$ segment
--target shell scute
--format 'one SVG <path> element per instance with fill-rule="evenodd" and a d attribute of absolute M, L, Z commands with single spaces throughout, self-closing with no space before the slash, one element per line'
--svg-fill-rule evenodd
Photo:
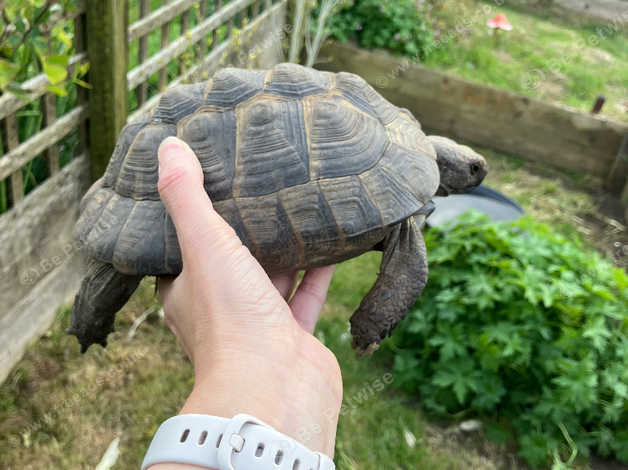
<path fill-rule="evenodd" d="M 306 103 L 308 110 L 306 118 L 309 135 L 311 179 L 328 179 L 360 174 L 376 165 L 389 142 L 386 132 L 379 121 L 353 108 L 340 97 L 336 96 L 307 98 Z"/>
<path fill-rule="evenodd" d="M 150 120 L 149 116 L 145 116 L 140 121 L 128 124 L 123 128 L 117 141 L 115 147 L 104 175 L 103 184 L 105 186 L 110 187 L 114 185 L 119 175 L 121 166 L 133 142 L 137 136 L 144 128 L 150 124 Z"/>
<path fill-rule="evenodd" d="M 303 107 L 300 101 L 277 99 L 265 99 L 259 99 L 237 108 L 237 150 L 235 176 L 233 187 L 234 197 L 246 197 L 261 196 L 278 191 L 284 188 L 306 183 L 310 180 L 310 176 L 306 143 L 307 138 L 303 124 Z"/>
<path fill-rule="evenodd" d="M 337 74 L 335 87 L 344 97 L 358 108 L 379 119 L 385 126 L 393 121 L 398 115 L 400 110 L 386 100 L 369 84 L 361 77 L 351 73 L 341 72 Z"/>
<path fill-rule="evenodd" d="M 383 226 L 387 226 L 395 224 L 416 212 L 423 206 L 423 203 L 417 199 L 407 190 L 398 183 L 395 178 L 390 175 L 382 168 L 378 166 L 360 175 L 360 179 L 371 197 L 371 199 L 377 207 L 381 216 Z"/>
<path fill-rule="evenodd" d="M 320 189 L 333 214 L 334 219 L 343 238 L 372 230 L 383 226 L 379 212 L 357 176 L 349 176 L 341 178 L 324 180 L 319 182 Z"/>
<path fill-rule="evenodd" d="M 200 110 L 187 119 L 182 120 L 179 124 L 177 132 L 178 137 L 187 142 L 198 158 L 202 168 L 204 177 L 204 186 L 215 202 L 231 198 L 233 194 L 232 188 L 235 171 L 236 132 L 236 122 L 234 110 L 228 109 L 219 109 L 209 108 Z"/>
<path fill-rule="evenodd" d="M 262 70 L 248 70 L 232 68 L 225 68 L 217 71 L 212 80 L 211 87 L 205 98 L 201 103 L 208 105 L 223 107 L 233 107 L 260 93 L 263 89 L 266 72 Z"/>
<path fill-rule="evenodd" d="M 132 209 L 125 208 L 118 211 L 120 213 L 128 213 L 125 223 L 122 226 L 113 250 L 112 261 L 117 270 L 123 273 L 132 274 L 140 272 L 160 272 L 163 268 L 165 256 L 165 236 L 164 223 L 166 211 L 161 201 L 145 200 L 135 201 Z M 146 256 L 134 257 L 129 257 L 128 253 L 135 251 L 142 253 Z"/>
<path fill-rule="evenodd" d="M 153 122 L 168 124 L 177 124 L 180 120 L 196 111 L 201 106 L 203 102 L 204 84 L 198 83 L 196 84 L 186 84 L 168 89 L 161 97 L 158 105 L 153 114 L 152 119 Z"/>
<path fill-rule="evenodd" d="M 263 266 L 290 266 L 296 264 L 299 244 L 291 228 L 288 216 L 279 202 L 277 192 L 263 196 L 234 199 L 241 218 L 244 222 L 250 245 L 249 248 Z M 278 251 L 276 247 L 282 247 Z"/>
<path fill-rule="evenodd" d="M 265 87 L 266 93 L 272 93 L 287 97 L 297 98 L 301 98 L 312 95 L 324 93 L 328 91 L 331 85 L 330 74 L 313 70 L 296 64 L 288 63 L 285 63 L 276 65 L 271 71 Z"/>
<path fill-rule="evenodd" d="M 157 150 L 161 142 L 167 137 L 176 135 L 176 127 L 171 124 L 152 124 L 141 129 L 136 136 L 121 163 L 119 172 L 113 186 L 116 192 L 123 196 L 139 200 L 143 199 L 160 200 L 157 186 L 158 178 L 158 171 Z"/>

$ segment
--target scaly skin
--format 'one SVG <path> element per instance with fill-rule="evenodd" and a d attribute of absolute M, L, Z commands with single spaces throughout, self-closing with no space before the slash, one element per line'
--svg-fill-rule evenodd
<path fill-rule="evenodd" d="M 66 333 L 76 335 L 81 345 L 81 352 L 85 352 L 91 344 L 97 343 L 105 347 L 107 343 L 107 335 L 112 332 L 116 313 L 124 306 L 135 290 L 144 276 L 132 276 L 119 273 L 112 265 L 91 259 L 89 263 L 87 273 L 75 298 L 71 318 L 71 325 Z"/>
<path fill-rule="evenodd" d="M 379 347 L 379 343 L 388 336 L 420 295 L 427 283 L 428 269 L 425 244 L 421 231 L 421 227 L 425 219 L 424 214 L 407 219 L 394 227 L 384 242 L 380 273 L 375 283 L 350 319 L 353 339 L 353 346 L 359 356 L 371 354 Z"/>

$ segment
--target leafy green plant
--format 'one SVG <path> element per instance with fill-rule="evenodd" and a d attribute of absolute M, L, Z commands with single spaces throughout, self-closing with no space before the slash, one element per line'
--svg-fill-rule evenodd
<path fill-rule="evenodd" d="M 423 20 L 421 12 L 415 1 L 411 0 L 350 0 L 334 15 L 329 20 L 329 28 L 332 36 L 342 41 L 355 40 L 363 47 L 368 49 L 377 48 L 384 48 L 397 53 L 411 56 L 423 60 L 428 46 L 432 40 L 432 34 Z M 313 10 L 313 15 L 317 17 L 320 7 Z"/>
<path fill-rule="evenodd" d="M 75 8 L 76 0 L 2 0 L 0 4 L 2 13 L 0 17 L 0 91 L 10 91 L 19 95 L 26 94 L 21 86 L 22 82 L 41 72 L 45 73 L 49 81 L 48 90 L 60 96 L 67 96 L 67 85 L 73 82 L 82 86 L 89 87 L 81 78 L 87 72 L 88 64 L 81 64 L 68 72 L 69 61 L 73 50 L 73 26 L 71 21 L 65 20 L 65 15 Z"/>
<path fill-rule="evenodd" d="M 431 229 L 426 235 L 430 265 L 430 279 L 422 297 L 396 331 L 390 346 L 395 356 L 396 383 L 421 396 L 422 404 L 432 412 L 457 416 L 479 415 L 489 419 L 488 434 L 517 437 L 520 455 L 536 467 L 553 460 L 553 468 L 567 468 L 577 453 L 587 456 L 592 451 L 628 462 L 628 275 L 577 242 L 571 241 L 546 226 L 528 219 L 512 223 L 491 223 L 483 216 L 472 213 L 461 218 L 459 224 L 442 229 Z"/>

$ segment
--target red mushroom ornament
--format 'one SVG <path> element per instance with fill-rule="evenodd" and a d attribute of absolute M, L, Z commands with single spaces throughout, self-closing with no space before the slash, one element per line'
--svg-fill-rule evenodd
<path fill-rule="evenodd" d="M 508 31 L 512 30 L 513 28 L 504 14 L 500 13 L 492 19 L 487 22 L 487 24 L 493 31 L 494 40 L 497 47 L 499 39 L 499 30 Z"/>

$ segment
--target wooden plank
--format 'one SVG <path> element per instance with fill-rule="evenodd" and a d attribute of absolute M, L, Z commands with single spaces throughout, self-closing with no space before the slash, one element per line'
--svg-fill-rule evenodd
<path fill-rule="evenodd" d="M 189 28 L 190 11 L 187 10 L 181 14 L 180 33 L 181 36 L 185 36 Z M 186 67 L 183 55 L 180 55 L 178 62 L 178 74 L 180 75 L 184 72 Z"/>
<path fill-rule="evenodd" d="M 26 81 L 22 85 L 22 89 L 27 92 L 27 96 L 23 99 L 11 93 L 4 93 L 0 98 L 0 119 L 3 119 L 19 110 L 30 102 L 40 97 L 46 92 L 46 88 L 49 84 L 47 76 L 42 73 Z M 70 72 L 75 64 L 80 63 L 87 60 L 87 55 L 84 51 L 73 56 L 69 60 L 69 68 Z"/>
<path fill-rule="evenodd" d="M 84 53 L 87 49 L 85 29 L 86 27 L 86 14 L 81 15 L 76 17 L 74 21 L 74 42 L 75 50 Z M 76 151 L 78 153 L 82 153 L 86 151 L 87 147 L 87 125 L 85 120 L 78 127 L 78 135 L 79 139 Z M 77 86 L 77 102 L 79 106 L 86 106 L 88 101 L 87 89 L 81 86 Z"/>
<path fill-rule="evenodd" d="M 42 99 L 43 122 L 45 127 L 48 127 L 54 124 L 57 119 L 56 114 L 56 97 L 51 93 L 46 93 Z M 45 150 L 45 155 L 47 162 L 50 176 L 56 174 L 59 170 L 59 150 L 55 142 Z"/>
<path fill-rule="evenodd" d="M 1 164 L 19 145 L 18 126 L 17 117 L 13 114 L 4 118 L 4 127 L 6 139 L 6 153 L 0 160 Z M 12 201 L 14 206 L 22 200 L 24 196 L 24 188 L 22 171 L 21 166 L 10 172 L 10 180 Z M 4 175 L 0 180 L 5 179 L 7 175 Z"/>
<path fill-rule="evenodd" d="M 104 172 L 117 141 L 120 132 L 126 121 L 128 109 L 128 94 L 126 78 L 126 71 L 128 67 L 128 42 L 127 38 L 128 22 L 127 0 L 88 0 L 87 24 L 88 38 L 88 51 L 91 65 L 90 74 L 90 81 L 93 87 L 89 96 L 90 116 L 96 117 L 90 121 L 90 150 L 92 161 L 92 177 L 97 180 Z M 143 81 L 139 80 L 133 88 Z M 103 48 L 103 43 L 108 46 Z"/>
<path fill-rule="evenodd" d="M 138 63 L 140 64 L 146 61 L 148 54 L 148 34 L 147 34 L 140 37 L 138 43 Z M 137 101 L 139 108 L 146 101 L 148 86 L 146 82 L 145 82 L 138 85 L 136 92 Z M 150 0 L 140 0 L 139 8 L 140 6 L 139 17 L 142 18 L 146 17 L 150 12 Z"/>
<path fill-rule="evenodd" d="M 560 8 L 568 12 L 571 12 L 579 16 L 591 19 L 602 23 L 616 26 L 619 31 L 623 28 L 626 20 L 626 15 L 628 8 L 625 1 L 621 0 L 598 0 L 594 1 L 588 0 L 554 0 L 552 6 Z"/>
<path fill-rule="evenodd" d="M 75 223 L 80 199 L 89 185 L 89 158 L 85 155 L 80 155 L 53 176 L 31 191 L 20 204 L 0 216 L 0 297 L 2 304 L 0 315 L 0 382 L 20 358 L 27 345 L 48 329 L 58 308 L 70 300 L 77 290 L 84 271 L 75 257 L 81 255 L 79 247 L 73 243 L 72 231 Z"/>
<path fill-rule="evenodd" d="M 148 34 L 152 31 L 169 22 L 184 11 L 189 10 L 189 8 L 200 0 L 174 0 L 154 11 L 146 17 L 133 23 L 129 28 L 128 37 L 129 42 Z"/>
<path fill-rule="evenodd" d="M 218 42 L 218 33 L 217 28 L 215 28 L 212 33 L 212 48 L 216 47 Z M 214 0 L 214 13 L 222 8 L 222 0 Z"/>
<path fill-rule="evenodd" d="M 168 21 L 161 26 L 161 50 L 165 49 L 168 45 L 170 41 L 170 26 L 172 22 Z M 159 77 L 158 81 L 159 91 L 164 91 L 168 84 L 168 62 L 159 70 Z M 170 0 L 162 0 L 165 6 Z"/>
<path fill-rule="evenodd" d="M 237 13 L 255 0 L 235 0 L 214 14 L 192 29 L 186 34 L 175 40 L 164 49 L 151 57 L 143 64 L 128 72 L 127 77 L 128 85 L 128 89 L 131 90 L 154 73 L 158 72 L 163 66 L 183 53 L 189 46 L 194 44 L 201 40 L 210 32 L 230 19 Z"/>
<path fill-rule="evenodd" d="M 345 71 L 359 74 L 374 86 L 385 97 L 393 103 L 408 108 L 427 129 L 471 142 L 486 147 L 546 163 L 561 168 L 580 171 L 606 178 L 614 161 L 622 138 L 628 131 L 628 124 L 579 112 L 559 105 L 550 104 L 521 95 L 478 84 L 420 66 L 384 53 L 374 53 L 349 45 L 334 43 L 323 48 L 321 68 L 332 71 Z"/>
<path fill-rule="evenodd" d="M 19 169 L 45 150 L 62 139 L 78 126 L 87 116 L 87 108 L 84 106 L 77 106 L 67 114 L 57 120 L 51 125 L 45 128 L 0 158 L 0 181 Z"/>
<path fill-rule="evenodd" d="M 234 43 L 234 38 L 229 38 L 217 46 L 197 64 L 186 71 L 184 75 L 178 77 L 170 83 L 169 88 L 189 81 L 202 71 L 207 71 L 209 74 L 220 66 L 221 60 L 228 54 Z M 285 12 L 285 2 L 274 5 L 271 9 L 265 11 L 253 21 L 243 29 L 242 34 L 245 38 L 250 34 L 258 34 L 262 37 L 264 25 L 269 25 L 269 31 L 274 31 L 276 26 L 276 21 L 282 20 Z M 129 117 L 128 122 L 134 122 L 144 114 L 150 111 L 156 106 L 163 95 L 163 93 L 154 96 L 146 102 L 144 106 L 132 113 Z M 267 63 L 263 66 L 269 66 L 274 65 L 273 63 Z M 277 62 L 278 58 L 273 62 Z"/>
<path fill-rule="evenodd" d="M 197 45 L 196 50 L 196 61 L 201 60 L 204 55 L 206 54 L 207 50 L 207 44 L 204 37 Z M 199 18 L 198 23 L 202 22 L 207 16 L 207 0 L 202 0 L 199 5 Z"/>

